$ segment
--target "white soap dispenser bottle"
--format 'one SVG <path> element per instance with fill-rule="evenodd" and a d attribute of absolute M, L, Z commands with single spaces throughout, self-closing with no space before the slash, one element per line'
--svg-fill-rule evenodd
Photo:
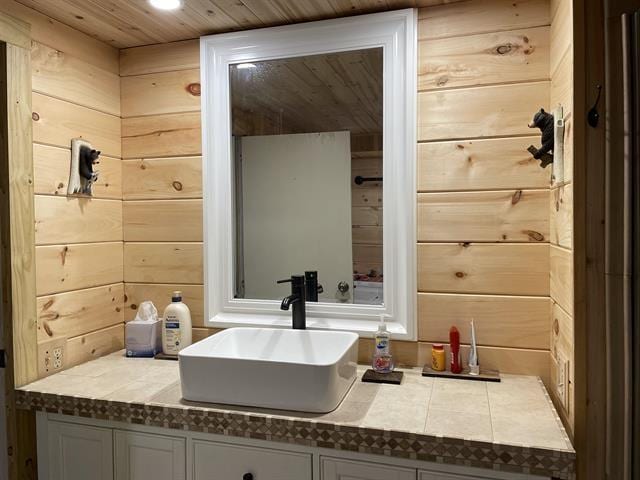
<path fill-rule="evenodd" d="M 192 322 L 189 308 L 182 301 L 182 293 L 179 291 L 174 291 L 172 295 L 172 302 L 166 307 L 163 317 L 162 340 L 163 353 L 167 355 L 177 355 L 180 350 L 192 344 Z"/>
<path fill-rule="evenodd" d="M 391 336 L 385 323 L 385 315 L 380 315 L 380 322 L 377 330 L 375 334 L 375 349 L 372 361 L 372 367 L 375 372 L 380 373 L 389 373 L 393 371 L 394 367 L 393 359 L 390 348 Z"/>

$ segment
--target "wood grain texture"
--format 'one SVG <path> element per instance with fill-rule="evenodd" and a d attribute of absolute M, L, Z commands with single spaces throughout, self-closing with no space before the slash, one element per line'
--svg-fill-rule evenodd
<path fill-rule="evenodd" d="M 0 76 L 4 91 L 0 95 L 0 143 L 0 218 L 2 222 L 0 229 L 0 242 L 2 250 L 2 279 L 0 283 L 2 290 L 5 345 L 9 359 L 7 383 L 11 390 L 37 379 L 36 316 L 35 294 L 36 286 L 33 181 L 32 133 L 30 126 L 31 95 L 30 60 L 29 51 L 12 44 L 0 45 Z"/>
<path fill-rule="evenodd" d="M 458 36 L 463 36 L 481 33 L 510 30 L 550 25 L 549 2 L 545 0 L 474 0 L 460 3 L 447 4 L 419 10 L 418 36 L 420 40 Z"/>
<path fill-rule="evenodd" d="M 37 295 L 39 296 L 122 282 L 123 278 L 123 265 L 122 256 L 123 246 L 122 242 L 111 242 L 107 243 L 95 243 L 68 245 L 36 246 L 37 286 Z"/>
<path fill-rule="evenodd" d="M 20 48 L 29 49 L 31 41 L 31 29 L 28 23 L 13 16 L 0 12 L 0 41 L 10 44 Z"/>
<path fill-rule="evenodd" d="M 551 190 L 550 199 L 550 243 L 571 249 L 573 244 L 573 184 L 568 184 L 555 188 Z"/>
<path fill-rule="evenodd" d="M 124 77 L 127 76 L 147 74 L 200 68 L 199 39 L 189 40 L 130 48 L 120 50 L 120 75 Z"/>
<path fill-rule="evenodd" d="M 186 241 L 201 242 L 203 238 L 203 206 L 201 200 L 153 200 L 149 201 L 124 201 L 122 220 L 125 241 Z"/>
<path fill-rule="evenodd" d="M 0 5 L 0 10 L 31 25 L 31 38 L 35 41 L 64 52 L 75 57 L 112 73 L 119 74 L 118 50 L 94 38 L 88 34 L 82 32 L 26 6 L 20 4 L 14 0 L 4 0 Z"/>
<path fill-rule="evenodd" d="M 123 183 L 123 200 L 131 200 L 165 199 L 184 198 L 202 198 L 202 157 L 173 157 L 173 158 L 134 160 L 126 160 L 122 161 Z"/>
<path fill-rule="evenodd" d="M 561 60 L 557 68 L 551 76 L 550 93 L 550 107 L 555 108 L 560 103 L 563 107 L 563 114 L 565 119 L 571 116 L 573 109 L 573 58 L 571 50 L 567 50 Z"/>
<path fill-rule="evenodd" d="M 500 136 L 532 135 L 527 123 L 531 120 L 532 113 L 549 104 L 549 82 L 530 83 L 470 88 L 442 91 L 421 92 L 418 96 L 418 141 L 466 139 Z"/>
<path fill-rule="evenodd" d="M 553 2 L 555 10 L 551 23 L 550 34 L 550 72 L 552 76 L 557 69 L 566 51 L 571 47 L 573 40 L 573 23 L 572 0 L 563 0 L 559 2 Z"/>
<path fill-rule="evenodd" d="M 307 0 L 269 2 L 262 0 L 244 0 L 240 2 L 214 2 L 188 1 L 179 9 L 171 12 L 171 21 L 167 21 L 166 13 L 149 7 L 146 0 L 113 0 L 107 4 L 99 0 L 88 0 L 80 2 L 73 0 L 19 0 L 24 4 L 111 45 L 120 48 L 162 43 L 197 38 L 203 35 L 340 17 L 348 15 L 356 15 L 401 8 L 437 5 L 450 0 L 364 0 L 343 2 Z"/>
<path fill-rule="evenodd" d="M 382 226 L 383 222 L 383 211 L 382 207 L 377 207 L 374 206 L 370 207 L 352 207 L 352 220 L 353 224 L 364 226 Z"/>
<path fill-rule="evenodd" d="M 63 337 L 68 338 L 84 334 L 124 322 L 124 283 L 109 285 L 53 295 L 39 297 L 37 302 L 38 308 L 38 342 L 46 341 Z"/>
<path fill-rule="evenodd" d="M 65 196 L 67 191 L 71 158 L 71 153 L 69 149 L 54 147 L 38 144 L 33 144 L 34 170 L 34 190 L 36 194 Z M 122 161 L 111 157 L 101 156 L 96 168 L 99 173 L 99 178 L 93 185 L 93 199 L 122 199 Z"/>
<path fill-rule="evenodd" d="M 418 291 L 423 292 L 501 294 L 514 295 L 536 295 L 545 296 L 549 295 L 549 245 L 542 244 L 418 244 Z"/>
<path fill-rule="evenodd" d="M 68 243 L 106 242 L 123 240 L 122 210 L 122 201 L 116 200 L 106 200 L 76 197 L 62 197 L 35 195 L 35 210 L 36 244 L 40 245 Z"/>
<path fill-rule="evenodd" d="M 352 245 L 383 245 L 383 227 L 379 226 L 370 226 L 354 225 L 352 228 Z"/>
<path fill-rule="evenodd" d="M 153 302 L 161 316 L 165 308 L 171 301 L 171 295 L 173 291 L 181 291 L 183 296 L 183 302 L 190 308 L 192 323 L 194 327 L 204 327 L 204 289 L 203 285 L 170 284 L 156 284 L 126 283 L 125 288 L 126 298 L 124 320 L 129 321 L 134 319 L 139 305 L 143 301 L 149 300 Z"/>
<path fill-rule="evenodd" d="M 127 159 L 138 158 L 168 157 L 194 155 L 201 155 L 201 121 L 199 112 L 128 118 L 122 120 L 122 149 L 123 157 Z"/>
<path fill-rule="evenodd" d="M 124 282 L 147 283 L 176 283 L 203 284 L 203 243 L 124 243 Z"/>
<path fill-rule="evenodd" d="M 573 362 L 574 340 L 574 324 L 573 319 L 558 303 L 551 301 L 551 337 L 550 341 L 551 345 L 551 354 L 557 359 L 560 355 Z"/>
<path fill-rule="evenodd" d="M 550 248 L 550 292 L 551 298 L 561 306 L 569 315 L 573 315 L 574 307 L 573 261 L 573 253 L 563 248 L 552 245 Z"/>
<path fill-rule="evenodd" d="M 69 148 L 72 138 L 81 137 L 92 143 L 93 146 L 105 155 L 116 157 L 121 157 L 121 145 L 120 138 L 121 134 L 119 117 L 107 114 L 37 93 L 33 93 L 33 133 L 34 141 L 45 144 Z"/>
<path fill-rule="evenodd" d="M 437 193 L 418 193 L 417 214 L 418 228 L 417 241 L 432 242 L 541 242 L 549 240 L 549 216 L 547 208 L 549 201 L 549 190 L 518 190 L 512 191 Z"/>
<path fill-rule="evenodd" d="M 7 18 L 3 16 L 0 26 L 0 41 L 10 42 L 0 44 L 0 182 L 0 295 L 2 299 L 0 310 L 3 355 L 6 360 L 2 389 L 5 423 L 2 434 L 6 436 L 6 458 L 4 475 L 8 474 L 10 479 L 37 478 L 37 453 L 34 412 L 22 412 L 16 408 L 15 388 L 29 383 L 38 378 L 35 290 L 36 283 L 33 218 L 33 163 L 31 146 L 32 136 L 30 125 L 31 98 L 30 57 L 28 49 L 20 47 L 26 40 L 23 35 L 28 32 L 28 27 L 12 18 Z"/>
<path fill-rule="evenodd" d="M 461 343 L 470 343 L 470 332 L 469 323 L 473 318 L 475 325 L 479 344 L 502 347 L 541 349 L 549 349 L 549 323 L 550 301 L 545 297 L 448 294 L 422 293 L 418 295 L 418 315 L 419 341 L 449 343 L 449 329 L 455 325 L 461 333 Z"/>
<path fill-rule="evenodd" d="M 515 82 L 529 82 L 533 80 L 547 80 L 549 76 L 549 26 L 526 29 L 496 32 L 439 39 L 424 40 L 419 43 L 418 76 L 418 90 L 433 90 Z"/>
<path fill-rule="evenodd" d="M 117 73 L 107 71 L 60 51 L 34 41 L 31 49 L 33 90 L 40 93 L 61 99 L 96 110 L 118 116 L 120 112 L 120 78 Z"/>
<path fill-rule="evenodd" d="M 383 191 L 378 187 L 365 184 L 361 186 L 353 185 L 351 190 L 352 196 L 352 207 L 369 207 L 382 208 L 383 202 Z"/>
<path fill-rule="evenodd" d="M 84 363 L 120 350 L 124 348 L 124 324 L 119 324 L 111 327 L 69 339 L 66 345 L 66 368 Z"/>
<path fill-rule="evenodd" d="M 122 118 L 138 116 L 200 111 L 200 69 L 192 69 L 124 77 L 122 79 Z"/>
<path fill-rule="evenodd" d="M 533 158 L 526 149 L 529 145 L 536 144 L 540 137 L 511 138 L 464 141 L 424 143 L 418 144 L 417 157 L 417 181 L 418 191 L 444 191 L 510 189 L 525 189 L 548 188 L 550 180 L 550 170 L 540 168 L 540 163 Z"/>

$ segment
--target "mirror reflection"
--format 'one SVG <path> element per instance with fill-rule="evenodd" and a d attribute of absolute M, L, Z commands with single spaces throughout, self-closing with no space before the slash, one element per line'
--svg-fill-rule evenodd
<path fill-rule="evenodd" d="M 290 293 L 290 284 L 277 284 L 278 280 L 307 272 L 317 272 L 318 292 L 317 301 L 379 305 L 383 303 L 383 166 L 382 143 L 383 121 L 383 48 L 369 49 L 237 64 L 230 67 L 233 149 L 235 180 L 235 298 L 280 300 Z"/>

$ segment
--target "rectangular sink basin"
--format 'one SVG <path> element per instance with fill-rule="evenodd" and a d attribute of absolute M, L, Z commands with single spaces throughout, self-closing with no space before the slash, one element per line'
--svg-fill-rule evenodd
<path fill-rule="evenodd" d="M 358 349 L 358 334 L 348 332 L 259 328 L 242 328 L 227 329 L 183 349 L 179 354 L 179 364 L 183 398 L 192 401 L 217 403 L 309 412 L 330 412 L 338 406 L 355 380 Z"/>

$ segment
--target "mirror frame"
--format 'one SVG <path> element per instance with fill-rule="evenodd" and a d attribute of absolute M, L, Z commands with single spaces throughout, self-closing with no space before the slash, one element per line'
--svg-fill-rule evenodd
<path fill-rule="evenodd" d="M 280 300 L 234 299 L 234 228 L 235 224 L 233 162 L 232 155 L 229 65 L 233 64 L 372 48 L 383 47 L 383 177 L 383 251 L 384 305 L 307 303 L 307 328 L 347 330 L 369 337 L 375 332 L 380 315 L 386 315 L 388 329 L 400 340 L 415 340 L 417 332 L 416 309 L 417 290 L 416 185 L 417 17 L 414 8 L 395 11 L 201 37 L 200 42 L 202 101 L 203 187 L 205 290 L 205 323 L 206 327 L 223 328 L 235 326 L 291 326 L 291 314 L 280 310 Z"/>

